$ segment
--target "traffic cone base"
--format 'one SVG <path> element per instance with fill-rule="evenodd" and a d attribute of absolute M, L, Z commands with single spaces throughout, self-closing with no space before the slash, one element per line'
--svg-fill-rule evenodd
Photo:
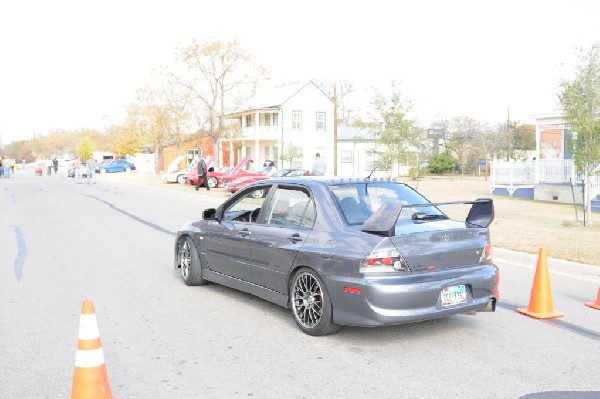
<path fill-rule="evenodd" d="M 598 290 L 597 297 L 595 302 L 586 302 L 585 305 L 592 308 L 600 310 L 600 287 Z"/>
<path fill-rule="evenodd" d="M 526 308 L 518 308 L 517 311 L 528 316 L 540 319 L 546 319 L 564 316 L 564 313 L 555 312 L 553 308 L 552 294 L 551 292 L 546 250 L 545 248 L 540 248 L 536 271 L 530 298 L 529 306 Z"/>
<path fill-rule="evenodd" d="M 551 313 L 542 313 L 532 312 L 525 308 L 518 308 L 517 311 L 528 316 L 540 319 L 546 319 L 559 317 L 564 316 L 564 313 L 553 312 Z"/>

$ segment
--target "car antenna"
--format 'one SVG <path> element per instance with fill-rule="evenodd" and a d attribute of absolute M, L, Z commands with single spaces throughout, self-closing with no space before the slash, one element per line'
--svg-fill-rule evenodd
<path fill-rule="evenodd" d="M 368 184 L 370 180 L 371 176 L 374 172 L 376 168 L 376 166 L 370 173 L 367 177 L 366 179 L 365 190 L 365 195 L 368 195 Z"/>
<path fill-rule="evenodd" d="M 367 178 L 365 179 L 370 180 L 371 176 L 374 172 L 376 168 L 376 167 L 374 168 L 373 169 L 367 177 Z"/>

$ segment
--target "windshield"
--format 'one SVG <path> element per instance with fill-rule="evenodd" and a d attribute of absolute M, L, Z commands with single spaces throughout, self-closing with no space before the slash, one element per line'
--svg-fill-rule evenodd
<path fill-rule="evenodd" d="M 404 205 L 425 204 L 430 202 L 412 189 L 404 184 L 389 182 L 375 182 L 371 183 L 353 183 L 334 185 L 330 187 L 340 209 L 348 224 L 353 225 L 362 224 L 385 203 L 400 203 Z M 447 218 L 438 208 L 431 206 L 414 207 L 404 208 L 398 220 L 429 220 L 437 218 Z"/>

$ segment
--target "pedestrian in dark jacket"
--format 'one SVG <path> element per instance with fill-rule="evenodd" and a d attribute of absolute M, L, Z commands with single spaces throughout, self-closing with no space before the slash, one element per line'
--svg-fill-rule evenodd
<path fill-rule="evenodd" d="M 202 185 L 206 186 L 207 191 L 211 189 L 210 188 L 208 184 L 207 173 L 207 166 L 205 160 L 205 156 L 202 156 L 198 164 L 198 179 L 196 185 L 196 190 L 197 192 Z"/>

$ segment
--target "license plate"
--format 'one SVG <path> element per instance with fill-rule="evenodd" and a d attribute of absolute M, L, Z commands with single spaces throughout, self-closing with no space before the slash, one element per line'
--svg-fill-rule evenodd
<path fill-rule="evenodd" d="M 466 290 L 465 285 L 458 285 L 456 286 L 452 286 L 443 288 L 441 294 L 441 298 L 442 306 L 447 307 L 456 305 L 467 302 Z"/>

